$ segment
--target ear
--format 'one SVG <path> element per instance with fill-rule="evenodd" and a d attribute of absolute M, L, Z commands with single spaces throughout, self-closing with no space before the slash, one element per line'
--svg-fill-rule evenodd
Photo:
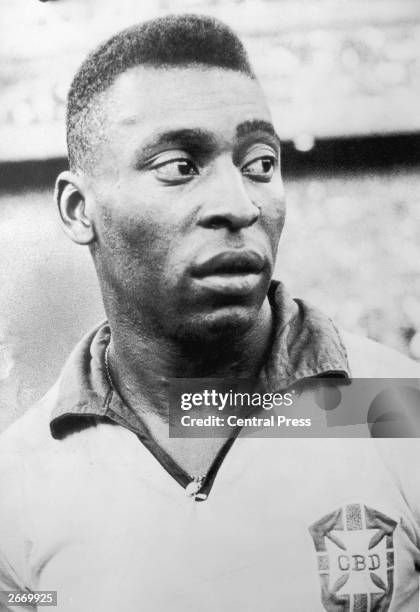
<path fill-rule="evenodd" d="M 70 171 L 63 171 L 57 178 L 55 187 L 54 198 L 59 210 L 60 215 L 64 225 L 64 230 L 71 239 L 78 244 L 87 245 L 95 241 L 95 233 L 93 224 L 86 212 L 86 206 L 83 181 L 81 177 Z"/>

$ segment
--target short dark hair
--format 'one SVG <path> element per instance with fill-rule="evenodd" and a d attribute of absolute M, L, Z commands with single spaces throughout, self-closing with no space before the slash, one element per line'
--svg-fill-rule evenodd
<path fill-rule="evenodd" d="M 204 65 L 242 72 L 251 78 L 255 78 L 246 50 L 236 34 L 225 24 L 211 17 L 189 14 L 166 16 L 135 25 L 116 34 L 89 54 L 78 70 L 72 82 L 68 96 L 66 124 L 67 132 L 67 143 L 70 167 L 74 169 L 86 167 L 93 155 L 95 132 L 100 132 L 101 121 L 97 115 L 97 95 L 105 91 L 120 74 L 135 66 L 165 67 L 195 65 Z"/>

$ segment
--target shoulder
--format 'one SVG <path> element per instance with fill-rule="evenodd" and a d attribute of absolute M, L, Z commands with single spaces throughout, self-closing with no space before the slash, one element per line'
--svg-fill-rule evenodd
<path fill-rule="evenodd" d="M 412 360 L 395 350 L 363 337 L 347 332 L 339 331 L 346 350 L 350 367 L 352 377 L 357 378 L 420 378 L 420 364 Z"/>

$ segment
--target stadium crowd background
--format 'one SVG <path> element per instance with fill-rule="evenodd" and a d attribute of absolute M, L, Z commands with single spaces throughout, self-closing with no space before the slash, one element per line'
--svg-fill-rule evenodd
<path fill-rule="evenodd" d="M 88 252 L 71 244 L 61 231 L 52 201 L 52 183 L 58 170 L 65 167 L 64 112 L 66 92 L 73 73 L 88 50 L 115 31 L 135 21 L 170 12 L 192 11 L 212 14 L 231 24 L 243 37 L 269 99 L 278 133 L 284 140 L 284 171 L 288 203 L 288 219 L 279 254 L 276 277 L 285 281 L 294 295 L 308 299 L 330 314 L 341 327 L 366 335 L 420 360 L 420 116 L 418 109 L 420 86 L 420 5 L 417 0 L 205 0 L 117 0 L 57 0 L 50 2 L 1 0 L 0 70 L 0 431 L 53 383 L 69 351 L 81 335 L 104 316 Z"/>

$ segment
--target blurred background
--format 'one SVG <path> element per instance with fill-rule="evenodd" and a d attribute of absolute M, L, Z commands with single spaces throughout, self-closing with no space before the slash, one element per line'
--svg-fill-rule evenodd
<path fill-rule="evenodd" d="M 214 15 L 229 23 L 243 38 L 271 104 L 275 125 L 283 141 L 283 168 L 288 200 L 288 218 L 277 262 L 277 277 L 286 282 L 294 296 L 304 297 L 331 315 L 340 327 L 370 337 L 420 360 L 420 3 L 416 0 L 91 0 L 14 1 L 0 0 L 0 80 L 1 94 L 0 117 L 0 430 L 10 423 L 52 384 L 71 349 L 84 332 L 104 317 L 100 297 L 87 249 L 72 245 L 61 230 L 51 196 L 55 175 L 66 167 L 64 121 L 66 92 L 73 74 L 88 51 L 117 30 L 140 20 L 170 12 L 192 11 Z"/>

